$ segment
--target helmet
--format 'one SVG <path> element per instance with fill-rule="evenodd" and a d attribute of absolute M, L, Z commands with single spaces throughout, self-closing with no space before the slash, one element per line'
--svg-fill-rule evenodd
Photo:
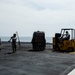
<path fill-rule="evenodd" d="M 68 31 L 65 32 L 68 33 Z"/>

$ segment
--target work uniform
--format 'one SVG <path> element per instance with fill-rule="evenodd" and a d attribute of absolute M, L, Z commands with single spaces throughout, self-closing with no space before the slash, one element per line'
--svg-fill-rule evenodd
<path fill-rule="evenodd" d="M 12 46 L 13 54 L 16 50 L 16 39 L 18 38 L 14 37 L 11 37 L 12 41 Z"/>
<path fill-rule="evenodd" d="M 70 34 L 68 33 L 66 33 L 66 35 L 65 39 L 68 40 L 70 39 Z"/>
<path fill-rule="evenodd" d="M 0 51 L 1 49 L 1 37 L 0 39 Z"/>
<path fill-rule="evenodd" d="M 16 51 L 16 41 L 17 37 L 16 39 L 16 34 L 12 34 L 14 35 L 10 38 L 9 43 L 12 39 L 12 48 L 14 54 Z"/>

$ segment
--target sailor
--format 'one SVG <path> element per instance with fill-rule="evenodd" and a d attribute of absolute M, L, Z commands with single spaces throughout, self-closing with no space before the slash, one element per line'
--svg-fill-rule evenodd
<path fill-rule="evenodd" d="M 14 35 L 10 38 L 9 43 L 12 39 L 12 48 L 14 54 L 16 51 L 16 43 L 17 37 L 16 39 L 16 34 L 12 34 Z"/>

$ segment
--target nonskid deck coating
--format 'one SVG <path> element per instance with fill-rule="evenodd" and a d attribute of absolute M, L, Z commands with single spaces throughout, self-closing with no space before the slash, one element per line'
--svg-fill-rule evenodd
<path fill-rule="evenodd" d="M 17 51 L 16 53 L 12 53 L 12 51 L 9 45 L 4 47 L 0 52 L 0 74 L 3 75 L 60 75 L 64 74 L 65 75 L 65 73 L 63 72 L 67 71 L 67 75 L 69 71 L 70 72 L 70 70 L 68 71 L 66 70 L 75 64 L 75 55 L 73 54 L 66 53 L 62 53 L 52 52 L 52 49 L 51 51 L 49 47 L 50 47 L 48 44 L 46 50 L 42 51 L 30 51 L 32 48 L 31 44 L 22 44 L 22 46 L 19 50 L 17 47 Z"/>

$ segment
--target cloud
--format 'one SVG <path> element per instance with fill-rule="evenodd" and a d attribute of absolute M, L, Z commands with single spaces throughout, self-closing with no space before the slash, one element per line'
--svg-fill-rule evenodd
<path fill-rule="evenodd" d="M 33 32 L 37 30 L 45 31 L 47 34 L 45 35 L 50 36 L 51 36 L 56 32 L 62 28 L 69 27 L 73 27 L 74 29 L 75 20 L 74 22 L 75 18 L 74 19 L 75 15 L 75 1 L 73 0 L 65 0 L 67 1 L 63 0 L 0 0 L 0 34 L 4 34 L 2 32 L 6 33 L 6 31 L 7 31 L 9 35 L 17 30 L 18 32 L 19 30 L 20 35 L 32 35 Z M 5 31 L 3 29 L 4 27 Z M 9 26 L 9 30 L 8 28 Z"/>
<path fill-rule="evenodd" d="M 39 8 L 40 7 L 44 9 L 49 8 L 51 10 L 56 10 L 59 9 L 57 10 L 63 9 L 67 9 L 65 10 L 70 9 L 68 8 L 74 6 L 75 7 L 74 1 L 75 2 L 74 0 L 27 0 L 27 4 L 30 4 L 30 7 L 32 5 L 34 7 Z"/>

